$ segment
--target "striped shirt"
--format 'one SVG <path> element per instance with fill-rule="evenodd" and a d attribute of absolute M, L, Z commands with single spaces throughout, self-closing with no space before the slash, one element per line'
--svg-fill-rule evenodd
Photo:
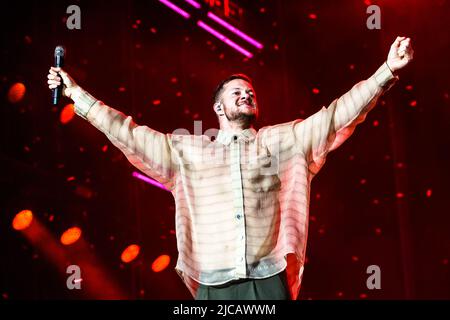
<path fill-rule="evenodd" d="M 371 77 L 358 83 L 349 91 L 305 120 L 300 119 L 276 125 L 264 127 L 257 131 L 251 127 L 236 134 L 221 130 L 216 131 L 215 139 L 208 135 L 193 135 L 177 130 L 171 134 L 164 134 L 142 125 L 137 125 L 131 118 L 97 100 L 81 88 L 74 92 L 75 112 L 88 121 L 107 136 L 110 141 L 123 152 L 129 161 L 146 175 L 162 183 L 174 196 L 176 207 L 175 219 L 178 255 L 176 270 L 194 297 L 199 284 L 217 285 L 241 278 L 268 278 L 286 269 L 291 299 L 297 299 L 304 269 L 307 238 L 311 181 L 324 164 L 328 153 L 341 145 L 353 132 L 356 126 L 364 120 L 368 112 L 374 107 L 379 96 L 393 85 L 397 79 L 385 62 Z"/>

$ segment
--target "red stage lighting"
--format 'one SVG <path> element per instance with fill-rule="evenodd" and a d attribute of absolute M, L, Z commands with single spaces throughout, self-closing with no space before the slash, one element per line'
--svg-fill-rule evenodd
<path fill-rule="evenodd" d="M 70 245 L 74 243 L 79 240 L 80 237 L 82 232 L 80 228 L 76 227 L 72 227 L 65 231 L 61 236 L 60 240 L 62 244 L 66 245 Z"/>
<path fill-rule="evenodd" d="M 26 88 L 24 84 L 22 83 L 14 83 L 10 88 L 8 92 L 8 98 L 9 102 L 14 103 L 20 102 L 23 98 L 25 94 L 26 90 Z"/>
<path fill-rule="evenodd" d="M 152 266 L 152 270 L 155 272 L 159 272 L 162 271 L 169 265 L 170 261 L 170 256 L 166 255 L 161 255 L 153 262 Z"/>
<path fill-rule="evenodd" d="M 28 210 L 23 210 L 17 214 L 14 218 L 12 224 L 12 225 L 15 230 L 23 230 L 27 228 L 31 223 L 33 219 L 33 216 L 32 211 Z"/>
<path fill-rule="evenodd" d="M 67 104 L 62 110 L 60 114 L 60 120 L 62 124 L 65 124 L 71 121 L 73 118 L 75 114 L 74 111 L 74 105 L 72 104 Z"/>
<path fill-rule="evenodd" d="M 134 245 L 130 245 L 122 252 L 121 259 L 124 263 L 128 263 L 132 261 L 139 255 L 140 249 L 139 245 L 132 244 Z"/>

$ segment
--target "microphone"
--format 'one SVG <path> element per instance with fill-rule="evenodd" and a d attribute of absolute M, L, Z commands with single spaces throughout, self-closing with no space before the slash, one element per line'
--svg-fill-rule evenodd
<path fill-rule="evenodd" d="M 64 60 L 65 50 L 63 46 L 57 46 L 55 49 L 54 55 L 55 61 L 54 66 L 62 68 L 64 64 Z M 53 105 L 57 105 L 62 94 L 62 91 L 63 83 L 56 88 L 52 89 L 52 99 Z"/>

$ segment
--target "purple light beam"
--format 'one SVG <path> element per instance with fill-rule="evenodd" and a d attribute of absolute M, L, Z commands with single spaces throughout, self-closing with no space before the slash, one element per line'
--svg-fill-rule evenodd
<path fill-rule="evenodd" d="M 207 16 L 227 29 L 235 34 L 248 42 L 252 45 L 259 49 L 263 49 L 263 45 L 254 39 L 244 33 L 225 21 L 220 18 L 211 12 L 208 12 Z"/>
<path fill-rule="evenodd" d="M 143 181 L 160 188 L 164 190 L 169 191 L 164 185 L 146 176 L 135 171 L 132 174 L 132 176 L 137 178 Z"/>
<path fill-rule="evenodd" d="M 201 5 L 197 2 L 193 0 L 186 0 L 184 1 L 188 3 L 197 9 L 200 9 L 201 7 Z"/>
<path fill-rule="evenodd" d="M 174 4 L 167 0 L 158 0 L 162 3 L 182 16 L 186 19 L 188 19 L 190 18 L 190 14 L 185 11 Z"/>
<path fill-rule="evenodd" d="M 202 21 L 200 19 L 197 23 L 198 26 L 210 33 L 231 47 L 244 55 L 249 58 L 253 58 L 253 54 L 243 48 L 217 31 L 206 24 Z"/>

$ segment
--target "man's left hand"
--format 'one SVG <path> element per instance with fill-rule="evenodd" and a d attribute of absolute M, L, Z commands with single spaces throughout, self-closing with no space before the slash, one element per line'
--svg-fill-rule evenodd
<path fill-rule="evenodd" d="M 412 47 L 410 38 L 402 37 L 397 37 L 393 44 L 391 46 L 387 59 L 387 63 L 392 72 L 395 72 L 405 67 L 413 58 L 414 51 Z"/>

